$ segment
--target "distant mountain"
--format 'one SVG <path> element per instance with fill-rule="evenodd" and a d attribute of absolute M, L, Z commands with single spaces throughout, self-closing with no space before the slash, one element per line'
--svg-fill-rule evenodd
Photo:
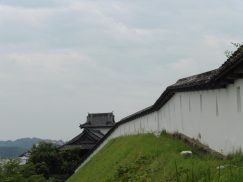
<path fill-rule="evenodd" d="M 18 147 L 0 147 L 0 157 L 4 157 L 2 158 L 9 157 L 16 157 L 27 151 L 29 149 Z"/>
<path fill-rule="evenodd" d="M 0 157 L 16 157 L 25 152 L 29 150 L 35 144 L 39 143 L 40 141 L 44 141 L 53 143 L 58 145 L 62 145 L 65 143 L 61 140 L 57 140 L 59 141 L 46 139 L 34 138 L 22 138 L 12 141 L 11 140 L 5 141 L 0 141 Z"/>

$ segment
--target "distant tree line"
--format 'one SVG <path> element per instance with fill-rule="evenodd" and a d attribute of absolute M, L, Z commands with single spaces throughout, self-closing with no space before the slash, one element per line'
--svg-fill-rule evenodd
<path fill-rule="evenodd" d="M 79 149 L 67 150 L 60 150 L 57 145 L 50 143 L 42 142 L 38 144 L 40 145 L 35 145 L 31 148 L 29 161 L 24 165 L 19 165 L 19 161 L 15 159 L 11 160 L 2 166 L 0 168 L 0 181 L 7 182 L 17 182 L 15 181 L 22 182 L 62 182 L 66 180 L 70 175 L 72 175 L 75 170 L 78 166 L 81 159 L 80 151 Z"/>
<path fill-rule="evenodd" d="M 27 151 L 29 149 L 18 147 L 1 147 L 0 145 L 0 157 L 16 157 L 23 153 Z"/>
<path fill-rule="evenodd" d="M 23 153 L 29 150 L 30 150 L 33 145 L 38 143 L 42 141 L 48 142 L 49 143 L 53 143 L 57 144 L 62 145 L 64 142 L 60 140 L 52 140 L 36 138 L 22 138 L 12 141 L 11 140 L 5 141 L 0 141 L 0 157 L 17 157 Z"/>

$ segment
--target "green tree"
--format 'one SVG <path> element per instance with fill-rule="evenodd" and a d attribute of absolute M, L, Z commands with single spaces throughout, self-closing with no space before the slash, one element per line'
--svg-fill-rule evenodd
<path fill-rule="evenodd" d="M 73 174 L 73 173 L 77 168 L 80 164 L 81 159 L 82 155 L 80 153 L 80 149 L 72 149 L 68 150 L 60 151 L 60 152 L 62 159 L 62 164 L 61 169 L 62 173 L 70 175 Z"/>
<path fill-rule="evenodd" d="M 11 159 L 10 161 L 5 164 L 2 170 L 5 175 L 9 175 L 9 176 L 18 174 L 20 172 L 20 168 L 19 161 L 15 159 Z"/>
<path fill-rule="evenodd" d="M 42 142 L 38 144 L 40 145 L 34 145 L 31 150 L 31 154 L 30 157 L 29 162 L 34 164 L 37 174 L 42 174 L 46 177 L 48 178 L 50 174 L 58 174 L 60 171 L 60 167 L 62 164 L 62 159 L 57 146 L 51 143 Z"/>
<path fill-rule="evenodd" d="M 22 177 L 26 177 L 26 178 L 37 174 L 36 173 L 35 167 L 33 163 L 30 162 L 26 164 L 21 166 L 20 171 L 20 173 L 24 176 Z"/>
<path fill-rule="evenodd" d="M 243 42 L 241 43 L 231 43 L 236 49 L 243 52 Z M 233 51 L 227 50 L 225 51 L 225 55 L 228 59 L 229 58 L 237 51 Z"/>
<path fill-rule="evenodd" d="M 33 166 L 29 164 L 21 166 L 18 161 L 19 160 L 11 160 L 2 166 L 0 166 L 0 181 L 3 182 L 53 182 L 51 181 L 47 180 L 41 175 L 36 175 L 36 174 L 33 169 Z"/>

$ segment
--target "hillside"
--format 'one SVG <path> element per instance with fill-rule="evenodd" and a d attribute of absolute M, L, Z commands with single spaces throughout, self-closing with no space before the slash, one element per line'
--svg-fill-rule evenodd
<path fill-rule="evenodd" d="M 112 140 L 99 152 L 82 168 L 67 181 L 72 182 L 114 181 L 192 181 L 243 181 L 243 159 L 242 155 L 235 155 L 224 160 L 220 160 L 214 156 L 207 155 L 192 149 L 187 145 L 181 141 L 179 141 L 166 134 L 162 134 L 159 138 L 151 134 L 139 135 L 122 137 Z M 193 150 L 193 157 L 189 158 L 184 158 L 179 153 L 184 150 Z M 220 169 L 216 167 L 221 166 Z"/>
<path fill-rule="evenodd" d="M 62 144 L 63 144 L 63 141 L 59 140 L 58 141 L 54 140 L 44 139 L 37 138 L 33 137 L 35 138 L 22 138 L 12 141 L 13 140 L 4 141 L 0 141 L 0 147 L 18 147 L 27 148 L 31 148 L 33 144 L 35 144 L 41 141 L 45 141 L 53 143 Z"/>
<path fill-rule="evenodd" d="M 56 141 L 57 140 L 51 140 L 36 138 L 22 138 L 13 141 L 9 140 L 7 141 L 0 141 L 0 157 L 16 157 L 23 153 L 24 152 L 28 150 L 32 147 L 32 145 L 39 143 L 41 141 L 45 141 L 53 143 L 60 145 L 62 145 L 64 142 L 60 140 Z"/>
<path fill-rule="evenodd" d="M 26 148 L 16 147 L 0 147 L 0 157 L 16 157 L 20 155 L 26 151 L 28 150 Z"/>

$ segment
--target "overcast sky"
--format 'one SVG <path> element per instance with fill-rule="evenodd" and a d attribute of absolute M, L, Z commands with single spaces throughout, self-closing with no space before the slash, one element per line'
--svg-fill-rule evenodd
<path fill-rule="evenodd" d="M 173 83 L 179 78 L 214 69 L 221 65 L 226 59 L 224 51 L 228 49 L 233 49 L 229 42 L 242 42 L 243 19 L 243 0 L 206 0 L 202 1 L 188 0 L 173 0 L 169 1 L 161 0 L 10 0 L 0 0 L 0 140 L 14 139 L 22 137 L 36 137 L 68 140 L 80 133 L 79 124 L 84 122 L 88 112 L 114 112 L 117 121 L 122 118 L 154 103 L 167 86 Z"/>

